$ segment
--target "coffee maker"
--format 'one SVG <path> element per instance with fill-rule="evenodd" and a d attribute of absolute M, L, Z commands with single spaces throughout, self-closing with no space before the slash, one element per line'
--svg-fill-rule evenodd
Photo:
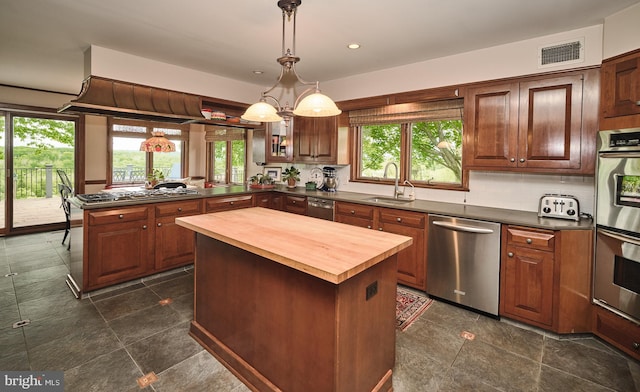
<path fill-rule="evenodd" d="M 336 173 L 336 169 L 332 167 L 323 167 L 323 177 L 324 177 L 322 190 L 329 192 L 335 192 L 337 187 L 339 183 Z"/>

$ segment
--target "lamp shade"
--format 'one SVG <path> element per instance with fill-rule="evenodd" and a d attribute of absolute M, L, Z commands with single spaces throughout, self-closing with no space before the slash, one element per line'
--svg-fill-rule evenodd
<path fill-rule="evenodd" d="M 142 142 L 140 147 L 140 151 L 149 152 L 175 152 L 176 148 L 175 144 L 166 138 L 162 132 L 153 132 L 152 137 Z"/>
<path fill-rule="evenodd" d="M 295 108 L 293 112 L 295 115 L 309 117 L 325 117 L 338 115 L 342 112 L 329 97 L 317 91 L 316 92 L 307 96 L 301 100 Z"/>
<path fill-rule="evenodd" d="M 243 119 L 248 121 L 267 122 L 277 122 L 282 121 L 282 117 L 278 115 L 275 107 L 263 101 L 260 101 L 250 106 L 241 117 Z"/>

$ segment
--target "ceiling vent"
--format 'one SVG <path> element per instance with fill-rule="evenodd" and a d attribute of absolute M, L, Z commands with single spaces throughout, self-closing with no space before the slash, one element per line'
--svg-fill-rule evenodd
<path fill-rule="evenodd" d="M 584 60 L 584 38 L 562 42 L 547 46 L 539 47 L 538 52 L 538 66 L 539 68 L 583 62 Z"/>

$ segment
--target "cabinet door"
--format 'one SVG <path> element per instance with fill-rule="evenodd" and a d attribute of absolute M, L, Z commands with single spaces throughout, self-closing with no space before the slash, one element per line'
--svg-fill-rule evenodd
<path fill-rule="evenodd" d="M 466 165 L 471 168 L 494 168 L 517 167 L 518 99 L 519 94 L 518 83 L 505 83 L 469 89 L 465 103 L 465 125 L 463 153 L 465 157 Z"/>
<path fill-rule="evenodd" d="M 86 272 L 84 290 L 88 291 L 109 285 L 129 280 L 146 275 L 152 270 L 153 253 L 151 235 L 151 222 L 145 219 L 140 220 L 126 221 L 119 223 L 112 223 L 88 227 L 88 253 L 85 268 Z"/>
<path fill-rule="evenodd" d="M 390 209 L 379 209 L 379 230 L 406 236 L 413 238 L 413 242 L 411 246 L 402 250 L 397 254 L 398 266 L 398 282 L 421 290 L 426 290 L 426 230 L 425 226 L 426 214 L 409 212 Z"/>
<path fill-rule="evenodd" d="M 306 215 L 307 207 L 307 202 L 306 197 L 302 196 L 302 197 L 298 196 L 286 195 L 284 201 L 284 211 L 302 215 Z"/>
<path fill-rule="evenodd" d="M 370 206 L 350 203 L 337 202 L 335 205 L 335 221 L 341 223 L 367 228 L 369 229 L 373 228 L 374 222 L 374 218 L 375 208 Z"/>
<path fill-rule="evenodd" d="M 579 169 L 581 164 L 581 148 L 583 89 L 583 78 L 581 74 L 552 78 L 548 78 L 520 83 L 520 108 L 518 134 L 517 163 L 519 167 L 533 168 L 574 169 Z"/>
<path fill-rule="evenodd" d="M 602 86 L 602 105 L 603 117 L 610 118 L 640 114 L 640 50 L 633 53 L 610 61 L 604 61 L 601 68 Z"/>
<path fill-rule="evenodd" d="M 266 129 L 266 148 L 265 155 L 267 163 L 272 163 L 293 162 L 293 132 L 292 128 L 293 124 L 298 119 L 292 119 L 287 126 L 284 121 L 273 123 L 268 123 Z"/>
<path fill-rule="evenodd" d="M 552 252 L 520 247 L 509 244 L 506 247 L 506 254 L 502 257 L 501 276 L 500 311 L 502 315 L 528 320 L 548 327 L 552 326 L 553 318 L 553 292 L 554 256 Z"/>
<path fill-rule="evenodd" d="M 195 256 L 195 236 L 193 231 L 178 225 L 174 222 L 176 217 L 194 215 L 201 213 L 201 204 L 200 200 L 194 200 L 190 201 L 183 201 L 172 203 L 165 203 L 155 206 L 156 210 L 155 231 L 155 269 L 158 271 L 193 263 Z"/>
<path fill-rule="evenodd" d="M 294 125 L 294 161 L 299 162 L 316 163 L 335 164 L 337 161 L 337 116 L 332 117 L 314 118 L 296 117 Z"/>

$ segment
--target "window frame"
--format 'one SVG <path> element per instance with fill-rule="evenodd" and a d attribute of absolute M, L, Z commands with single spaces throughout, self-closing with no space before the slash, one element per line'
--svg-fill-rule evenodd
<path fill-rule="evenodd" d="M 189 156 L 188 152 L 189 148 L 189 125 L 162 122 L 138 120 L 116 118 L 109 116 L 107 122 L 107 160 L 106 183 L 107 188 L 129 187 L 131 186 L 144 185 L 144 182 L 140 183 L 114 183 L 112 175 L 113 171 L 113 137 L 136 138 L 144 137 L 146 139 L 150 138 L 154 129 L 173 129 L 180 130 L 180 135 L 165 135 L 166 138 L 173 141 L 182 143 L 180 160 L 181 170 L 181 177 L 187 177 L 189 172 L 188 167 Z M 113 131 L 113 125 L 126 125 L 146 128 L 146 133 L 135 134 L 131 133 Z M 145 155 L 145 172 L 148 173 L 153 169 L 153 152 L 147 152 Z"/>
<path fill-rule="evenodd" d="M 422 188 L 461 191 L 469 191 L 468 181 L 469 173 L 462 161 L 464 158 L 464 154 L 461 155 L 461 165 L 462 167 L 460 184 L 447 183 L 427 181 L 416 181 L 410 179 L 411 155 L 411 137 L 410 132 L 414 123 L 430 121 L 431 120 L 415 120 L 411 121 L 400 121 L 392 123 L 400 125 L 400 161 L 396 163 L 399 165 L 399 184 L 401 184 L 406 180 L 410 181 L 416 188 Z M 351 150 L 352 154 L 351 179 L 352 182 L 377 184 L 394 185 L 395 181 L 395 177 L 385 178 L 363 177 L 359 174 L 362 172 L 362 127 L 369 125 L 381 125 L 385 123 L 373 123 L 361 125 L 351 125 L 350 129 L 352 137 Z M 461 117 L 463 127 L 461 132 L 464 132 L 464 121 Z M 464 135 L 462 135 L 462 140 L 464 140 Z"/>
<path fill-rule="evenodd" d="M 215 126 L 205 126 L 206 156 L 206 171 L 207 181 L 215 183 L 215 166 L 213 156 L 215 149 L 214 142 L 226 142 L 225 173 L 226 183 L 218 183 L 216 184 L 229 185 L 239 185 L 246 182 L 247 178 L 247 166 L 249 158 L 249 155 L 246 130 L 242 129 L 242 137 L 233 136 L 233 132 L 229 132 L 231 135 L 215 136 L 216 131 L 227 131 Z M 232 175 L 231 176 L 232 164 L 232 142 L 235 140 L 242 140 L 244 143 L 244 174 L 245 178 L 242 183 L 234 183 L 230 182 Z M 234 129 L 234 131 L 238 131 L 240 129 Z"/>

